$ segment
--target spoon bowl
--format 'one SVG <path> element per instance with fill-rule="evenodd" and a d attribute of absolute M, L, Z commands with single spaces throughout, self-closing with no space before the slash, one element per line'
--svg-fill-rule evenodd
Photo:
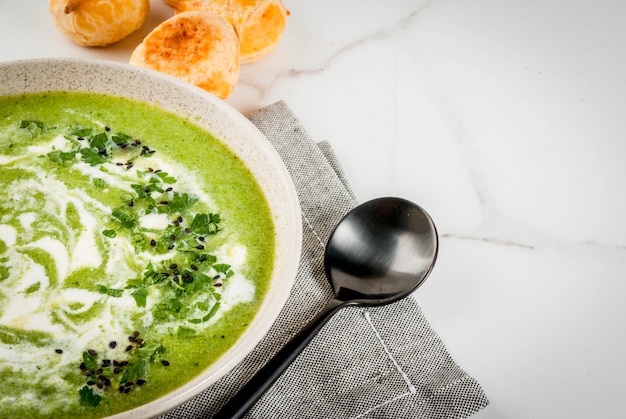
<path fill-rule="evenodd" d="M 407 296 L 423 283 L 434 266 L 438 250 L 438 238 L 435 226 L 431 218 L 423 209 L 409 201 L 399 198 L 380 198 L 365 203 L 348 213 L 337 226 L 329 239 L 325 253 L 325 270 L 338 300 L 351 301 L 355 304 L 376 305 L 386 304 Z"/>
<path fill-rule="evenodd" d="M 409 295 L 423 283 L 433 269 L 438 251 L 438 235 L 432 219 L 420 206 L 401 198 L 386 197 L 369 201 L 355 208 L 340 221 L 331 235 L 326 246 L 324 261 L 326 274 L 336 295 L 317 316 L 313 319 L 276 354 L 225 405 L 213 418 L 241 418 L 260 396 L 271 386 L 326 323 L 340 308 L 350 305 L 383 305 L 397 301 Z"/>

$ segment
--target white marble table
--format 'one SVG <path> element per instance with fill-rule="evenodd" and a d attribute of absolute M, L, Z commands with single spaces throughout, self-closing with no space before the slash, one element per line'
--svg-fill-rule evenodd
<path fill-rule="evenodd" d="M 416 297 L 457 362 L 481 382 L 492 403 L 476 418 L 612 418 L 626 415 L 626 233 L 626 2 L 616 0 L 544 1 L 500 0 L 310 1 L 284 0 L 291 13 L 284 37 L 274 54 L 242 69 L 241 80 L 228 102 L 244 113 L 281 99 L 287 102 L 316 139 L 329 141 L 338 154 L 360 200 L 386 195 L 402 196 L 421 204 L 432 214 L 441 234 L 440 258 L 433 273 Z M 150 29 L 173 13 L 157 0 L 142 31 L 108 49 L 84 49 L 73 44 L 53 27 L 45 0 L 5 0 L 0 2 L 0 60 L 66 56 L 127 61 L 133 48 Z"/>

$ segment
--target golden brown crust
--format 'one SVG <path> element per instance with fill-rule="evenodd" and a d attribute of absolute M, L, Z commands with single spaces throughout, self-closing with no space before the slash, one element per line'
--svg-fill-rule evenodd
<path fill-rule="evenodd" d="M 239 78 L 239 40 L 233 26 L 223 18 L 209 12 L 184 12 L 177 14 L 154 29 L 134 51 L 130 60 L 131 64 L 148 68 L 168 74 L 196 85 L 223 99 L 229 96 Z"/>
<path fill-rule="evenodd" d="M 284 31 L 289 12 L 284 6 L 281 0 L 165 0 L 165 3 L 172 7 L 178 13 L 189 11 L 209 11 L 223 17 L 233 24 L 240 38 L 241 54 L 241 64 L 252 62 L 264 57 L 274 50 Z"/>
<path fill-rule="evenodd" d="M 150 0 L 49 0 L 49 9 L 55 24 L 60 31 L 82 46 L 107 46 L 123 39 L 141 27 L 150 9 Z"/>

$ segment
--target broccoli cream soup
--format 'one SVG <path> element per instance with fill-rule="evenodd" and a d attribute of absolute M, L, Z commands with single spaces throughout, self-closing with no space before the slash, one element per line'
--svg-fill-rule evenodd
<path fill-rule="evenodd" d="M 0 98 L 0 418 L 36 417 L 103 417 L 129 409 L 158 398 L 196 376 L 235 342 L 255 313 L 266 290 L 271 272 L 274 247 L 274 229 L 265 198 L 249 172 L 234 154 L 194 123 L 146 104 L 110 96 L 76 93 L 53 92 Z"/>

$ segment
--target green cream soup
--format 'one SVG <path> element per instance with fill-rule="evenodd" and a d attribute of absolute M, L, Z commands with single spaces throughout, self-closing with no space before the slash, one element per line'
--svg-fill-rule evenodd
<path fill-rule="evenodd" d="M 147 403 L 184 384 L 212 363 L 233 344 L 256 313 L 272 272 L 274 229 L 265 198 L 247 168 L 233 153 L 196 124 L 152 106 L 117 97 L 79 93 L 53 92 L 0 98 L 0 364 L 0 418 L 36 417 L 104 417 Z"/>

